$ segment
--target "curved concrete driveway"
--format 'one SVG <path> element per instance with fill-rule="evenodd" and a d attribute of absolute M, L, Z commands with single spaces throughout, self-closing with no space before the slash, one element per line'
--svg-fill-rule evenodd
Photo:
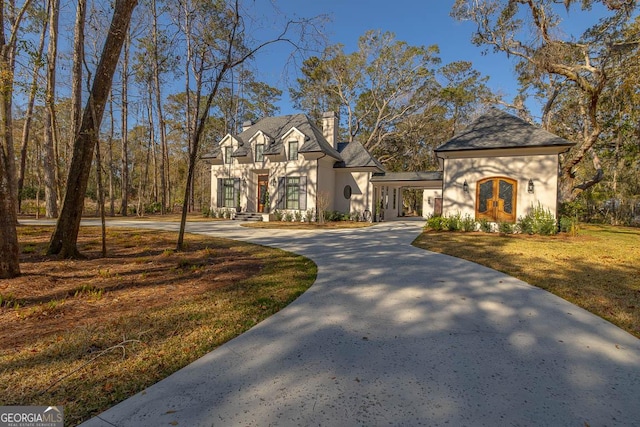
<path fill-rule="evenodd" d="M 190 223 L 188 231 L 250 241 L 298 252 L 314 260 L 319 266 L 317 282 L 293 304 L 255 327 L 169 377 L 83 424 L 87 426 L 170 426 L 363 425 L 496 426 L 501 425 L 605 426 L 640 425 L 640 340 L 601 319 L 553 295 L 508 276 L 470 262 L 410 247 L 422 223 L 392 222 L 365 229 L 314 232 L 246 229 L 231 223 Z M 135 223 L 139 226 L 174 228 L 177 224 Z"/>

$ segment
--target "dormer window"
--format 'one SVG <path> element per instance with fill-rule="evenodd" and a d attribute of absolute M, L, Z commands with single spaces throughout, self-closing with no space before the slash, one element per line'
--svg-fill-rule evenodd
<path fill-rule="evenodd" d="M 264 159 L 264 144 L 257 144 L 255 147 L 255 161 L 258 162 L 262 162 Z"/>
<path fill-rule="evenodd" d="M 224 163 L 227 164 L 231 164 L 232 162 L 232 147 L 224 147 Z"/>
<path fill-rule="evenodd" d="M 298 141 L 289 141 L 288 146 L 288 160 L 297 160 L 298 158 Z"/>

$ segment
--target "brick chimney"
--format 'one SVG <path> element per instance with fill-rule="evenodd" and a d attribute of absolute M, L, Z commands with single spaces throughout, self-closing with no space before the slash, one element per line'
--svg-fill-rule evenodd
<path fill-rule="evenodd" d="M 324 112 L 322 116 L 322 131 L 325 138 L 333 147 L 337 149 L 338 139 L 338 118 L 335 112 L 329 111 L 331 112 Z"/>

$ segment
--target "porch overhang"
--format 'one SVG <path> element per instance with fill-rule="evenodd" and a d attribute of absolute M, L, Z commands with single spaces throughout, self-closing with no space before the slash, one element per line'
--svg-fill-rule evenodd
<path fill-rule="evenodd" d="M 424 189 L 441 189 L 443 181 L 443 171 L 436 171 L 434 172 L 395 172 L 375 173 L 371 179 L 371 183 L 375 185 L 386 185 L 396 187 Z"/>

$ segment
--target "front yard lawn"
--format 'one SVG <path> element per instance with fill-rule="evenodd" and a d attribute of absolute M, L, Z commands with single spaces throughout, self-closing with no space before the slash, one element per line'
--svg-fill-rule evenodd
<path fill-rule="evenodd" d="M 185 235 L 186 251 L 175 252 L 176 233 L 115 229 L 107 230 L 108 257 L 100 258 L 100 228 L 82 227 L 78 246 L 87 260 L 63 260 L 44 255 L 53 227 L 18 226 L 23 276 L 0 281 L 0 405 L 64 405 L 65 425 L 75 425 L 164 378 L 256 324 L 284 307 L 305 291 L 315 280 L 318 267 L 309 259 L 280 250 L 223 239 L 190 235 Z"/>

